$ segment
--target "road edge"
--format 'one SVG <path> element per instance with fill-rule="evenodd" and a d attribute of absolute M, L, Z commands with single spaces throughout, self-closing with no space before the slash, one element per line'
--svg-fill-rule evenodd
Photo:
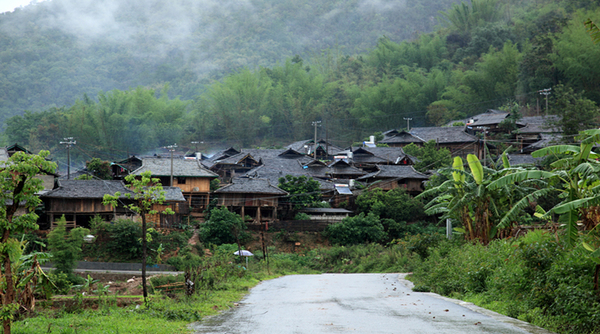
<path fill-rule="evenodd" d="M 525 330 L 530 333 L 537 334 L 555 334 L 555 333 L 521 320 L 503 315 L 499 313 L 480 307 L 472 303 L 439 295 L 431 292 L 414 292 L 425 294 L 440 299 L 451 302 L 469 309 L 476 312 L 486 315 L 494 319 L 519 328 Z M 398 276 L 398 282 L 412 290 L 414 284 L 405 277 L 412 273 L 400 273 Z"/>

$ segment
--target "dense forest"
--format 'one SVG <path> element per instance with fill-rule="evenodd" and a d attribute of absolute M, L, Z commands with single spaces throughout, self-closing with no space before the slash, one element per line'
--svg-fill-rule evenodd
<path fill-rule="evenodd" d="M 313 136 L 312 121 L 322 121 L 318 134 L 343 147 L 377 131 L 406 127 L 405 118 L 412 118 L 411 126 L 440 125 L 490 109 L 517 105 L 523 115 L 539 114 L 538 104 L 545 105 L 538 90 L 550 88 L 575 92 L 589 105 L 600 102 L 600 46 L 594 44 L 584 25 L 587 18 L 600 22 L 600 3 L 587 1 L 515 0 L 473 0 L 472 4 L 425 0 L 411 4 L 401 1 L 333 1 L 271 4 L 259 1 L 243 2 L 249 7 L 217 11 L 217 4 L 181 1 L 171 4 L 146 5 L 144 9 L 109 6 L 110 1 L 74 5 L 74 9 L 105 4 L 107 15 L 96 25 L 109 30 L 100 39 L 92 27 L 79 30 L 62 15 L 51 16 L 64 27 L 43 28 L 53 10 L 67 0 L 55 0 L 2 17 L 5 32 L 8 22 L 19 20 L 21 27 L 1 36 L 3 45 L 22 45 L 1 51 L 3 96 L 0 101 L 4 117 L 20 113 L 7 119 L 4 140 L 8 143 L 18 142 L 34 151 L 47 148 L 59 156 L 65 152 L 58 142 L 68 135 L 78 140 L 76 153 L 82 160 L 94 156 L 110 159 L 124 158 L 128 154 L 153 153 L 161 146 L 177 143 L 183 148 L 193 148 L 192 141 L 199 141 L 201 150 L 223 146 L 276 146 Z M 181 15 L 181 23 L 190 17 L 202 17 L 182 35 L 164 17 Z M 560 113 L 558 94 L 550 94 L 550 113 Z M 428 29 L 418 24 L 441 22 L 433 32 L 415 33 Z M 212 27 L 211 40 L 200 33 Z M 201 15 L 202 4 L 215 10 Z M 18 108 L 30 99 L 29 112 Z M 80 33 L 72 36 L 63 32 L 67 28 Z M 18 15 L 33 15 L 26 23 Z M 588 126 L 596 119 L 587 117 Z M 190 40 L 181 37 L 189 32 Z"/>
<path fill-rule="evenodd" d="M 24 110 L 41 111 L 53 106 L 70 105 L 85 92 L 94 97 L 99 91 L 122 90 L 140 85 L 155 88 L 170 82 L 169 95 L 191 100 L 212 81 L 243 67 L 271 66 L 297 54 L 306 57 L 330 48 L 341 54 L 352 54 L 373 48 L 379 37 L 384 35 L 397 42 L 418 36 L 418 32 L 431 32 L 436 23 L 435 15 L 457 0 L 423 0 L 417 1 L 377 0 L 306 0 L 290 1 L 244 0 L 217 1 L 209 0 L 145 1 L 89 0 L 51 0 L 28 6 L 11 13 L 0 13 L 0 125 L 10 116 L 22 114 Z"/>

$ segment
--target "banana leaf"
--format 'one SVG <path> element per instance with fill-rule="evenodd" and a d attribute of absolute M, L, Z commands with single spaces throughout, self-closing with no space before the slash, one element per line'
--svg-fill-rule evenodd
<path fill-rule="evenodd" d="M 499 188 L 507 185 L 516 183 L 531 179 L 545 179 L 553 177 L 557 175 L 555 173 L 537 170 L 526 170 L 503 176 L 487 185 L 488 190 L 495 190 Z"/>

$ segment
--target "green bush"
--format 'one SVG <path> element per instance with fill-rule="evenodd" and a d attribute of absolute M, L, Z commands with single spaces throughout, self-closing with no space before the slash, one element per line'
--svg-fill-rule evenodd
<path fill-rule="evenodd" d="M 235 243 L 240 242 L 247 238 L 248 234 L 243 231 L 247 228 L 239 214 L 231 212 L 225 207 L 216 208 L 211 211 L 209 220 L 200 226 L 199 236 L 204 243 L 210 243 L 219 245 L 226 243 Z"/>
<path fill-rule="evenodd" d="M 368 191 L 366 191 L 356 198 L 356 202 L 357 208 L 359 213 L 372 213 L 383 219 L 391 219 L 397 222 L 412 222 L 422 220 L 426 218 L 424 211 L 424 204 L 419 200 L 415 199 L 407 193 L 404 189 L 400 188 L 393 189 L 389 191 L 385 191 L 379 188 Z"/>
<path fill-rule="evenodd" d="M 324 230 L 325 235 L 332 243 L 342 245 L 351 245 L 364 243 L 379 242 L 385 239 L 387 236 L 383 226 L 380 221 L 379 217 L 372 213 L 366 215 L 361 212 L 358 216 L 345 218 L 339 223 L 328 225 L 325 231 Z"/>
<path fill-rule="evenodd" d="M 66 223 L 64 215 L 59 221 L 58 226 L 49 233 L 48 238 L 48 244 L 52 257 L 52 261 L 57 272 L 66 274 L 68 277 L 72 276 L 73 270 L 76 266 L 76 262 L 82 257 L 82 253 L 83 237 L 89 233 L 89 230 L 81 227 L 72 229 L 71 231 L 67 233 L 66 228 Z"/>

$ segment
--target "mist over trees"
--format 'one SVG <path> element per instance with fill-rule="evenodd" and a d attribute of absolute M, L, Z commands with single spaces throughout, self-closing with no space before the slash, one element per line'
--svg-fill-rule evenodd
<path fill-rule="evenodd" d="M 183 148 L 193 149 L 192 141 L 201 141 L 200 150 L 218 146 L 255 147 L 275 147 L 314 136 L 313 120 L 322 120 L 319 135 L 342 147 L 375 132 L 406 127 L 405 117 L 412 117 L 411 126 L 443 125 L 450 121 L 516 103 L 523 115 L 544 114 L 544 108 L 537 110 L 540 89 L 559 87 L 572 90 L 586 110 L 586 125 L 597 123 L 600 86 L 599 47 L 593 43 L 583 24 L 587 18 L 598 21 L 600 6 L 586 1 L 516 0 L 506 1 L 474 0 L 473 4 L 429 1 L 408 4 L 401 1 L 335 1 L 268 4 L 260 1 L 241 2 L 225 10 L 216 3 L 180 1 L 171 7 L 160 2 L 143 10 L 157 21 L 145 21 L 145 15 L 108 8 L 103 11 L 120 14 L 108 17 L 122 25 L 111 34 L 95 35 L 92 31 L 60 40 L 74 48 L 59 48 L 66 59 L 86 60 L 85 70 L 102 81 L 102 74 L 112 74 L 114 86 L 103 86 L 67 75 L 60 78 L 80 91 L 61 95 L 52 90 L 65 88 L 57 81 L 28 74 L 57 106 L 40 107 L 41 112 L 30 111 L 7 119 L 4 142 L 23 144 L 34 151 L 47 148 L 59 157 L 65 153 L 58 141 L 71 135 L 79 140 L 74 158 L 83 161 L 98 157 L 106 160 L 124 158 L 129 154 L 155 153 L 159 147 L 176 143 Z M 184 23 L 194 8 L 202 13 L 192 17 L 212 20 L 213 28 L 210 41 L 197 30 L 210 25 L 206 21 L 198 20 L 191 31 L 200 44 L 186 43 L 158 13 L 164 11 L 176 16 L 178 5 L 191 11 L 180 14 Z M 31 59 L 32 68 L 46 62 L 49 70 L 53 68 L 52 57 L 42 56 L 28 39 L 8 38 L 14 43 L 30 43 L 30 48 L 13 48 L 0 52 L 1 66 L 15 66 L 15 52 L 23 52 L 23 59 Z M 24 81 L 14 84 L 8 79 L 0 104 L 4 117 L 10 116 L 7 105 L 16 101 L 7 95 L 15 86 L 22 90 L 16 96 L 39 104 L 43 99 Z M 419 12 L 441 22 L 434 32 L 406 35 L 406 28 Z M 365 17 L 357 15 L 376 5 L 386 14 Z M 550 113 L 566 102 L 553 93 L 550 97 Z M 45 33 L 66 36 L 62 28 L 38 29 Z M 48 9 L 39 4 L 27 15 L 42 15 Z M 354 24 L 335 24 L 335 18 L 353 20 Z M 97 43 L 83 44 L 84 38 L 96 38 Z M 287 38 L 276 40 L 274 32 L 282 32 Z M 71 73 L 67 66 L 64 71 L 53 69 L 59 75 Z M 346 27 L 344 31 L 332 33 L 334 27 Z M 403 18 L 406 13 L 414 13 L 412 20 Z M 52 0 L 53 7 L 67 0 Z M 105 57 L 123 53 L 113 61 Z M 103 67 L 93 62 L 100 59 L 105 60 Z M 432 8 L 445 5 L 441 13 Z M 13 112 L 24 112 L 13 104 Z M 0 22 L 8 22 L 5 16 L 0 15 Z M 151 40 L 140 38 L 156 34 Z M 200 10 L 211 8 L 210 15 Z M 67 102 L 76 95 L 77 101 Z"/>
<path fill-rule="evenodd" d="M 397 42 L 415 37 L 420 32 L 431 32 L 436 23 L 435 15 L 457 0 L 422 0 L 417 2 L 390 0 L 304 0 L 291 1 L 237 0 L 220 1 L 210 0 L 145 1 L 90 0 L 51 0 L 28 6 L 11 13 L 0 13 L 0 123 L 4 123 L 8 117 L 22 114 L 24 110 L 40 111 L 71 104 L 85 93 L 93 98 L 99 91 L 122 90 L 142 86 L 157 88 L 170 82 L 169 96 L 192 99 L 214 79 L 218 79 L 244 67 L 271 66 L 297 54 L 303 57 L 331 48 L 340 54 L 351 54 L 371 49 L 379 37 L 385 35 Z"/>

